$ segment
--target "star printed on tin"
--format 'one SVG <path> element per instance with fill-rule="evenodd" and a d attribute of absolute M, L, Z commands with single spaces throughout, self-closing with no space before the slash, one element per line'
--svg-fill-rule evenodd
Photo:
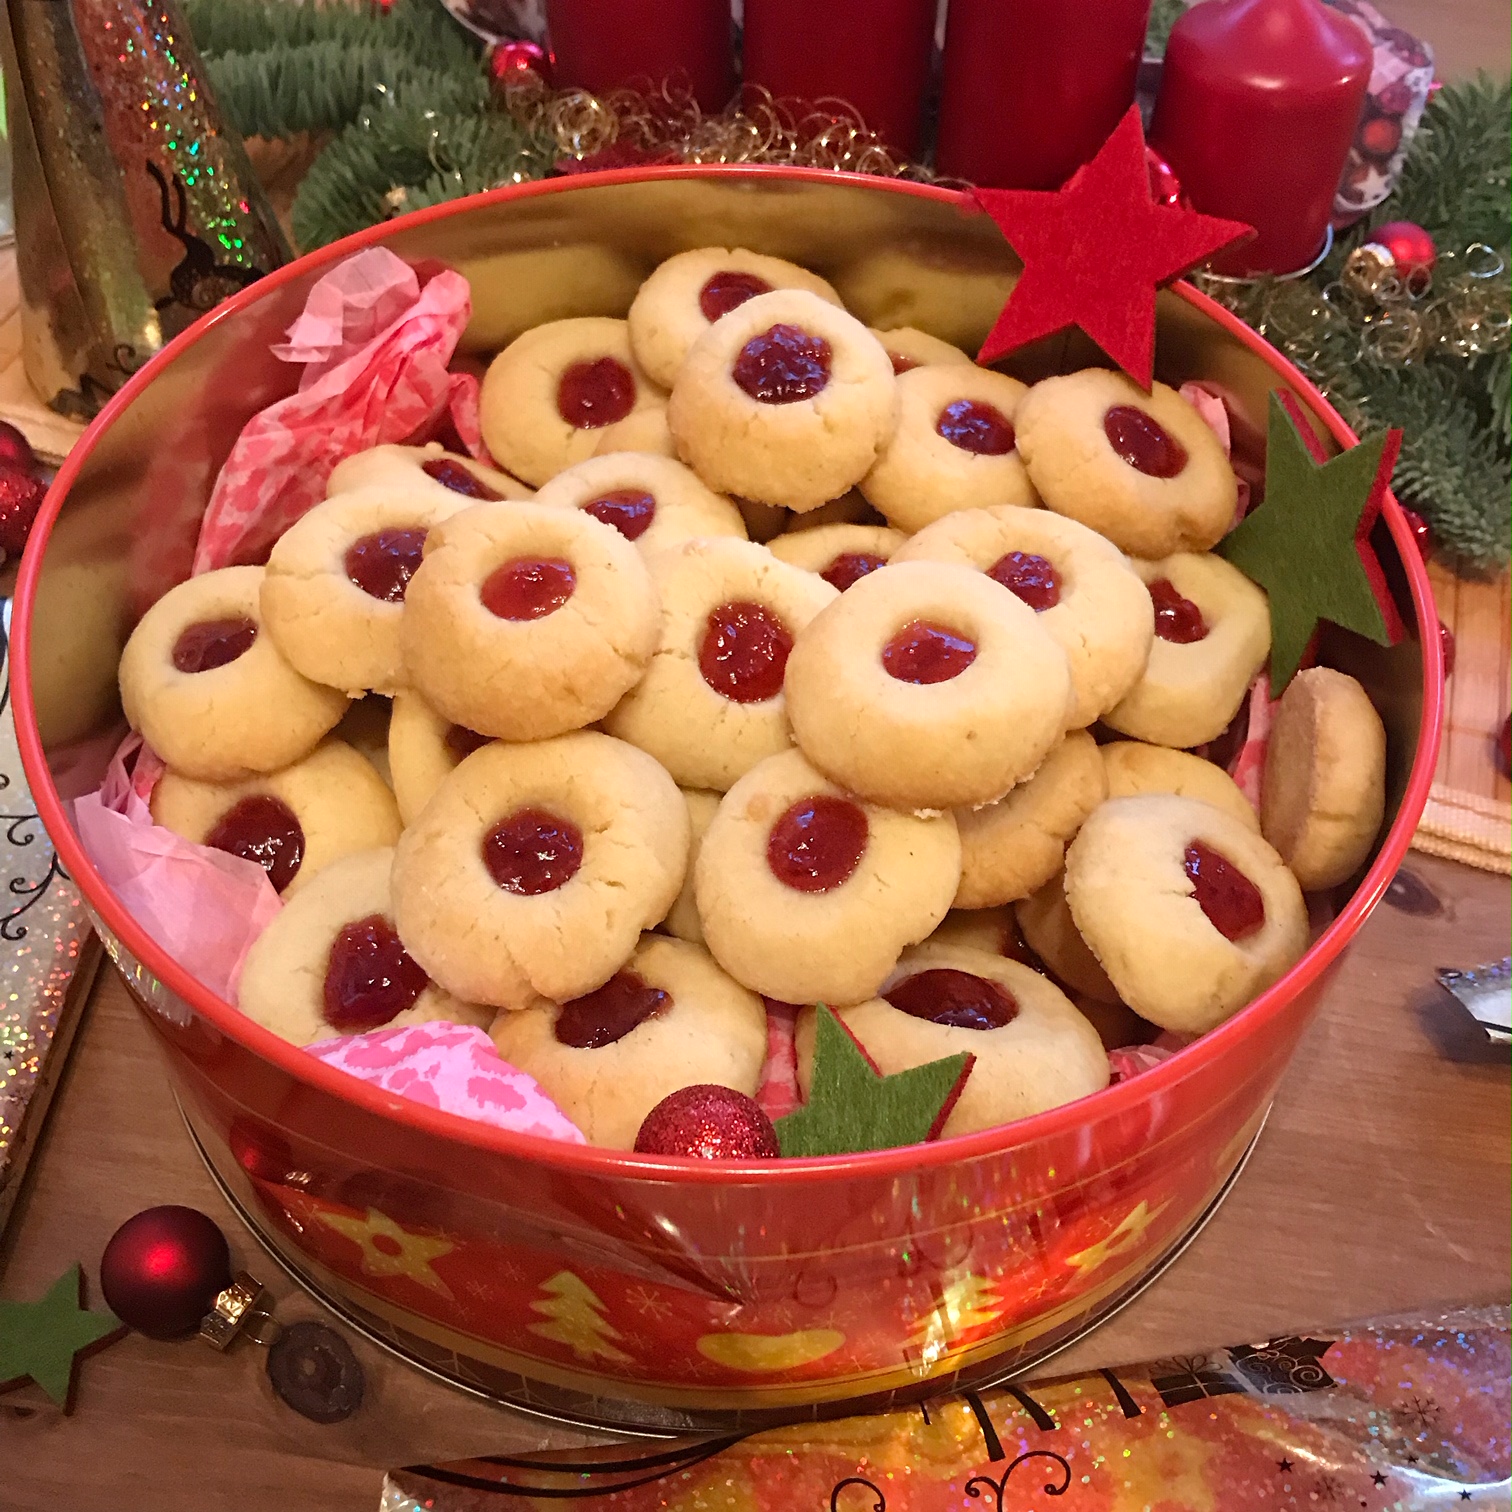
<path fill-rule="evenodd" d="M 1156 290 L 1231 245 L 1255 234 L 1249 225 L 1155 202 L 1151 192 L 1144 137 L 1137 106 L 1132 106 L 1097 154 L 1058 191 L 978 189 L 973 194 L 1024 263 L 1024 270 L 976 359 L 984 366 L 1028 343 L 1076 325 L 1147 391 L 1153 378 Z"/>

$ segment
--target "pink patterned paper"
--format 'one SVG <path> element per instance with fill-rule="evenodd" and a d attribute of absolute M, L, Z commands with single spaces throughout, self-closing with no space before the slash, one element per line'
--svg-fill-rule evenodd
<path fill-rule="evenodd" d="M 1107 1052 L 1111 1070 L 1111 1083 L 1118 1084 L 1127 1081 L 1158 1065 L 1175 1053 L 1174 1049 L 1155 1044 L 1124 1047 Z"/>
<path fill-rule="evenodd" d="M 185 840 L 152 820 L 147 801 L 163 766 L 159 758 L 134 735 L 115 754 L 100 790 L 73 800 L 73 826 L 105 882 L 151 937 L 191 974 L 223 999 L 234 1003 L 242 963 L 253 942 L 282 907 L 261 865 Z"/>
<path fill-rule="evenodd" d="M 795 1032 L 798 1007 L 765 999 L 768 1034 L 767 1055 L 756 1097 L 757 1104 L 774 1121 L 796 1110 L 801 1104 L 797 1079 Z"/>
<path fill-rule="evenodd" d="M 322 1041 L 306 1047 L 316 1058 L 386 1091 L 428 1106 L 504 1129 L 580 1144 L 586 1143 L 584 1136 L 531 1077 L 501 1059 L 488 1035 L 478 1028 L 438 1021 Z"/>
<path fill-rule="evenodd" d="M 1207 386 L 1196 382 L 1187 382 L 1180 387 L 1179 394 L 1196 409 L 1199 415 L 1218 438 L 1226 456 L 1233 460 L 1233 438 L 1230 414 L 1224 399 Z M 1237 525 L 1249 511 L 1251 499 L 1251 483 L 1235 468 L 1237 491 L 1235 514 L 1230 528 Z"/>
<path fill-rule="evenodd" d="M 429 432 L 449 413 L 461 440 L 475 452 L 482 451 L 477 416 L 478 382 L 472 374 L 450 373 L 447 366 L 472 310 L 467 280 L 452 270 L 437 271 L 422 288 L 416 271 L 388 250 L 375 247 L 342 262 L 318 282 L 277 355 L 308 364 L 299 391 L 267 407 L 246 422 L 217 480 L 200 529 L 193 572 L 260 559 L 283 532 L 323 497 L 330 471 L 347 455 L 385 443 L 410 441 Z"/>
<path fill-rule="evenodd" d="M 1269 697 L 1269 671 L 1263 668 L 1250 687 L 1248 719 L 1245 740 L 1230 764 L 1229 773 L 1256 811 L 1260 809 L 1262 781 L 1273 711 L 1276 702 Z"/>

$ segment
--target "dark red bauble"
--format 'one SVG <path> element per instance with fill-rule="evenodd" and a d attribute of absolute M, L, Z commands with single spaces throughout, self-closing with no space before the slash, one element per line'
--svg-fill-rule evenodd
<path fill-rule="evenodd" d="M 655 1105 L 642 1124 L 633 1147 L 638 1153 L 683 1156 L 714 1160 L 775 1159 L 781 1152 L 771 1120 L 753 1099 L 730 1088 L 712 1084 L 700 1084 L 678 1090 Z"/>
<path fill-rule="evenodd" d="M 44 484 L 26 472 L 8 467 L 0 467 L 0 548 L 12 561 L 21 555 L 46 492 Z"/>
<path fill-rule="evenodd" d="M 1147 173 L 1149 177 L 1152 198 L 1156 204 L 1168 207 L 1189 208 L 1184 199 L 1180 182 L 1176 174 L 1164 157 L 1146 143 L 1145 152 Z"/>
<path fill-rule="evenodd" d="M 1406 506 L 1402 506 L 1402 511 L 1421 557 L 1425 562 L 1430 558 L 1434 545 L 1434 538 L 1432 528 L 1424 518 L 1414 510 Z"/>
<path fill-rule="evenodd" d="M 1512 715 L 1509 715 L 1501 730 L 1496 742 L 1497 750 L 1498 766 L 1504 777 L 1512 778 Z"/>
<path fill-rule="evenodd" d="M 1374 228 L 1369 235 L 1368 244 L 1384 249 L 1390 256 L 1398 276 L 1409 288 L 1416 290 L 1426 286 L 1436 263 L 1436 248 L 1431 237 L 1422 227 L 1407 221 L 1392 221 Z"/>
<path fill-rule="evenodd" d="M 0 469 L 30 472 L 35 468 L 36 460 L 32 447 L 23 433 L 15 425 L 0 420 Z"/>
<path fill-rule="evenodd" d="M 125 1324 L 152 1338 L 171 1339 L 193 1332 L 212 1307 L 217 1294 L 231 1284 L 230 1255 L 224 1235 L 207 1215 L 186 1206 L 168 1205 L 143 1210 L 118 1228 L 106 1247 L 100 1263 L 100 1287 L 107 1305 Z"/>
<path fill-rule="evenodd" d="M 1456 658 L 1456 644 L 1453 632 L 1441 619 L 1439 625 L 1439 633 L 1444 672 L 1446 680 L 1453 674 Z"/>
<path fill-rule="evenodd" d="M 496 91 L 502 91 L 518 83 L 527 82 L 532 74 L 549 88 L 553 75 L 553 59 L 538 44 L 524 40 L 512 40 L 496 43 L 489 52 L 488 67 L 493 86 Z"/>

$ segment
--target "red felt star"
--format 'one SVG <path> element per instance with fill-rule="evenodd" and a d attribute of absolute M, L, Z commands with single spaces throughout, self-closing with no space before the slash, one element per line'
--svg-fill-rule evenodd
<path fill-rule="evenodd" d="M 1148 390 L 1153 374 L 1156 289 L 1206 260 L 1220 249 L 1255 233 L 1247 225 L 1153 202 L 1138 107 L 1132 107 L 1093 159 L 1056 192 L 981 189 L 974 191 L 978 203 L 994 219 L 1024 263 L 1024 271 L 977 358 L 984 365 L 1031 341 L 1076 324 L 1134 379 Z"/>

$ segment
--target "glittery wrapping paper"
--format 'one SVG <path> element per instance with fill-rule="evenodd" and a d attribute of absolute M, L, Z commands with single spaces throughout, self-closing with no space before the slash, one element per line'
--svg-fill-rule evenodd
<path fill-rule="evenodd" d="M 591 1507 L 608 1512 L 1128 1512 L 1434 1512 L 1445 1508 L 1508 1508 L 1509 1314 L 1502 1306 L 1380 1320 L 1073 1377 L 946 1397 L 905 1411 L 715 1440 L 643 1442 L 567 1456 L 487 1457 L 390 1473 L 379 1512 L 481 1512 L 485 1509 Z"/>
<path fill-rule="evenodd" d="M 0 618 L 5 634 L 0 643 L 0 863 L 0 1228 L 5 1224 L 100 955 L 76 887 L 62 874 L 52 845 L 39 819 L 20 764 L 10 699 L 8 645 L 10 604 L 5 600 Z"/>

